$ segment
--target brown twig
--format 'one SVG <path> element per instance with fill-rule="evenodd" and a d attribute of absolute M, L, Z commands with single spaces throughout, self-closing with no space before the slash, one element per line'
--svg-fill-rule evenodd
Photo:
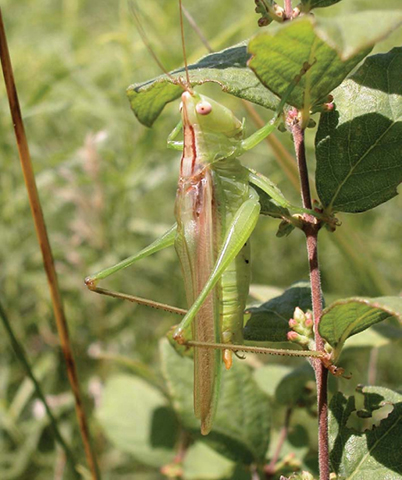
<path fill-rule="evenodd" d="M 321 318 L 323 305 L 320 274 L 318 259 L 318 238 L 319 226 L 314 218 L 309 215 L 305 215 L 306 225 L 304 229 L 306 237 L 310 278 L 315 334 L 316 346 L 317 350 L 324 351 L 324 342 L 319 333 L 318 327 Z M 328 435 L 328 398 L 327 389 L 328 371 L 324 366 L 322 362 L 318 360 L 311 360 L 315 373 L 317 388 L 318 426 L 318 439 L 320 480 L 329 480 L 329 458 Z M 301 192 L 303 207 L 310 209 L 312 208 L 312 203 L 309 184 L 304 137 L 304 132 L 301 128 L 299 123 L 296 121 L 292 127 L 292 131 L 300 177 Z"/>
<path fill-rule="evenodd" d="M 92 478 L 96 480 L 100 478 L 98 467 L 91 445 L 88 425 L 82 402 L 76 367 L 69 338 L 68 329 L 63 307 L 51 249 L 36 184 L 26 136 L 19 103 L 7 42 L 1 10 L 0 8 L 0 54 L 3 71 L 18 150 L 36 231 L 37 236 L 42 253 L 43 261 L 48 281 L 52 303 L 61 345 L 67 368 L 67 372 L 75 402 L 76 411 L 83 441 L 87 460 L 92 473 Z"/>

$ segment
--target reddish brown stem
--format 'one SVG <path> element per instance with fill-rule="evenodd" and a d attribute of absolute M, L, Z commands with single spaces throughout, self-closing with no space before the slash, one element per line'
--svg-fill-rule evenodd
<path fill-rule="evenodd" d="M 301 192 L 303 207 L 308 209 L 312 209 L 312 205 L 311 196 L 308 178 L 308 170 L 307 166 L 306 157 L 304 137 L 304 130 L 302 130 L 299 123 L 296 123 L 292 128 L 292 132 L 296 153 L 297 162 L 299 173 L 301 189 Z"/>
<path fill-rule="evenodd" d="M 285 15 L 287 19 L 291 19 L 292 15 L 292 0 L 284 0 L 284 5 Z"/>
<path fill-rule="evenodd" d="M 57 279 L 52 253 L 36 184 L 18 98 L 1 11 L 0 8 L 0 54 L 4 77 L 16 139 L 19 154 L 37 236 L 42 253 L 44 268 L 47 276 L 54 313 L 62 350 L 67 367 L 67 372 L 75 402 L 76 412 L 83 440 L 87 460 L 90 467 L 93 479 L 98 480 L 100 476 L 94 453 L 91 446 L 88 424 L 83 406 L 76 366 L 71 347 L 68 330 Z"/>
<path fill-rule="evenodd" d="M 305 216 L 306 225 L 304 229 L 306 237 L 312 299 L 316 346 L 317 350 L 324 351 L 324 342 L 319 332 L 318 328 L 322 313 L 322 305 L 323 305 L 320 274 L 318 258 L 318 236 L 319 226 L 314 218 L 309 215 Z M 320 480 L 329 480 L 329 458 L 328 435 L 328 400 L 327 389 L 328 371 L 324 366 L 322 362 L 318 360 L 313 360 L 312 363 L 315 373 L 317 388 L 318 430 L 318 440 Z M 308 171 L 306 159 L 304 136 L 304 131 L 297 122 L 292 128 L 293 139 L 295 147 L 300 178 L 302 202 L 304 208 L 312 209 L 312 203 L 308 178 Z"/>
<path fill-rule="evenodd" d="M 270 462 L 264 469 L 265 475 L 267 480 L 271 479 L 275 474 L 275 467 L 277 463 L 284 443 L 288 435 L 289 429 L 290 420 L 292 412 L 292 408 L 287 408 L 286 412 L 284 424 L 281 430 L 276 448 L 274 453 Z"/>

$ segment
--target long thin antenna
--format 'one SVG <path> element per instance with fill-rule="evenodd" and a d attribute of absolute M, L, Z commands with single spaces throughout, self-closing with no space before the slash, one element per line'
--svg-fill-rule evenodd
<path fill-rule="evenodd" d="M 97 480 L 101 478 L 95 455 L 91 443 L 88 423 L 83 404 L 76 366 L 69 337 L 68 327 L 64 311 L 51 249 L 36 183 L 21 112 L 6 36 L 1 10 L 0 8 L 0 55 L 3 72 L 16 139 L 20 159 L 37 236 L 42 253 L 43 261 L 48 281 L 53 308 L 62 351 L 66 364 L 67 372 L 75 402 L 76 413 L 84 446 L 85 453 L 92 475 L 92 480 Z"/>
<path fill-rule="evenodd" d="M 188 21 L 191 26 L 199 37 L 201 41 L 209 52 L 209 53 L 213 53 L 214 51 L 203 33 L 190 13 L 186 8 L 182 5 L 181 9 Z"/>
<path fill-rule="evenodd" d="M 186 51 L 185 45 L 184 30 L 183 13 L 182 0 L 179 0 L 180 20 L 181 34 L 182 46 L 184 63 L 186 74 L 186 79 L 188 87 L 189 89 L 190 87 L 190 81 L 188 67 Z"/>
<path fill-rule="evenodd" d="M 179 83 L 169 72 L 162 63 L 156 54 L 154 50 L 142 25 L 140 17 L 138 12 L 139 12 L 138 8 L 133 0 L 129 3 L 133 14 L 138 31 L 141 37 L 142 41 L 151 55 L 155 62 L 161 70 L 163 72 L 169 77 L 172 82 L 176 84 Z"/>

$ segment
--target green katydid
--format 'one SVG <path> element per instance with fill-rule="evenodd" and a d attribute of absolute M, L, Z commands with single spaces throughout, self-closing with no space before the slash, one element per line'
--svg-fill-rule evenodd
<path fill-rule="evenodd" d="M 172 336 L 178 343 L 196 346 L 194 354 L 194 402 L 195 414 L 201 421 L 201 432 L 206 435 L 211 429 L 218 401 L 222 360 L 229 369 L 232 362 L 232 350 L 241 350 L 243 321 L 250 280 L 249 247 L 248 240 L 257 222 L 260 212 L 259 196 L 252 185 L 256 185 L 271 196 L 272 183 L 262 175 L 257 175 L 242 165 L 238 158 L 244 152 L 251 149 L 276 129 L 287 98 L 299 79 L 294 79 L 280 103 L 273 120 L 248 138 L 244 138 L 244 126 L 229 109 L 211 99 L 192 90 L 187 68 L 187 82 L 179 81 L 184 90 L 180 107 L 182 120 L 167 139 L 169 146 L 183 151 L 175 207 L 176 224 L 160 238 L 140 252 L 114 266 L 86 278 L 87 287 L 99 293 L 115 296 L 181 314 L 186 314 Z M 99 281 L 139 260 L 174 244 L 179 259 L 185 283 L 187 300 L 189 307 L 188 311 L 131 296 L 108 291 L 96 286 Z M 323 356 L 318 352 L 296 352 L 308 356 Z M 183 142 L 174 141 L 180 130 L 183 130 Z M 302 74 L 311 66 L 305 64 Z M 271 350 L 257 349 L 275 354 Z"/>

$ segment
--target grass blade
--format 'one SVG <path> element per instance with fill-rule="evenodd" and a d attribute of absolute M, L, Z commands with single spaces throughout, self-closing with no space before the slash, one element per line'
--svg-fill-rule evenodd
<path fill-rule="evenodd" d="M 72 469 L 76 478 L 79 480 L 80 476 L 76 470 L 76 461 L 73 454 L 62 436 L 58 427 L 57 421 L 52 412 L 47 402 L 39 382 L 36 378 L 33 372 L 25 351 L 23 347 L 14 334 L 11 324 L 0 301 L 0 316 L 10 340 L 13 349 L 17 357 L 22 364 L 26 372 L 26 373 L 33 383 L 37 397 L 42 401 L 49 419 L 56 440 L 64 451 L 68 462 L 70 462 Z"/>

